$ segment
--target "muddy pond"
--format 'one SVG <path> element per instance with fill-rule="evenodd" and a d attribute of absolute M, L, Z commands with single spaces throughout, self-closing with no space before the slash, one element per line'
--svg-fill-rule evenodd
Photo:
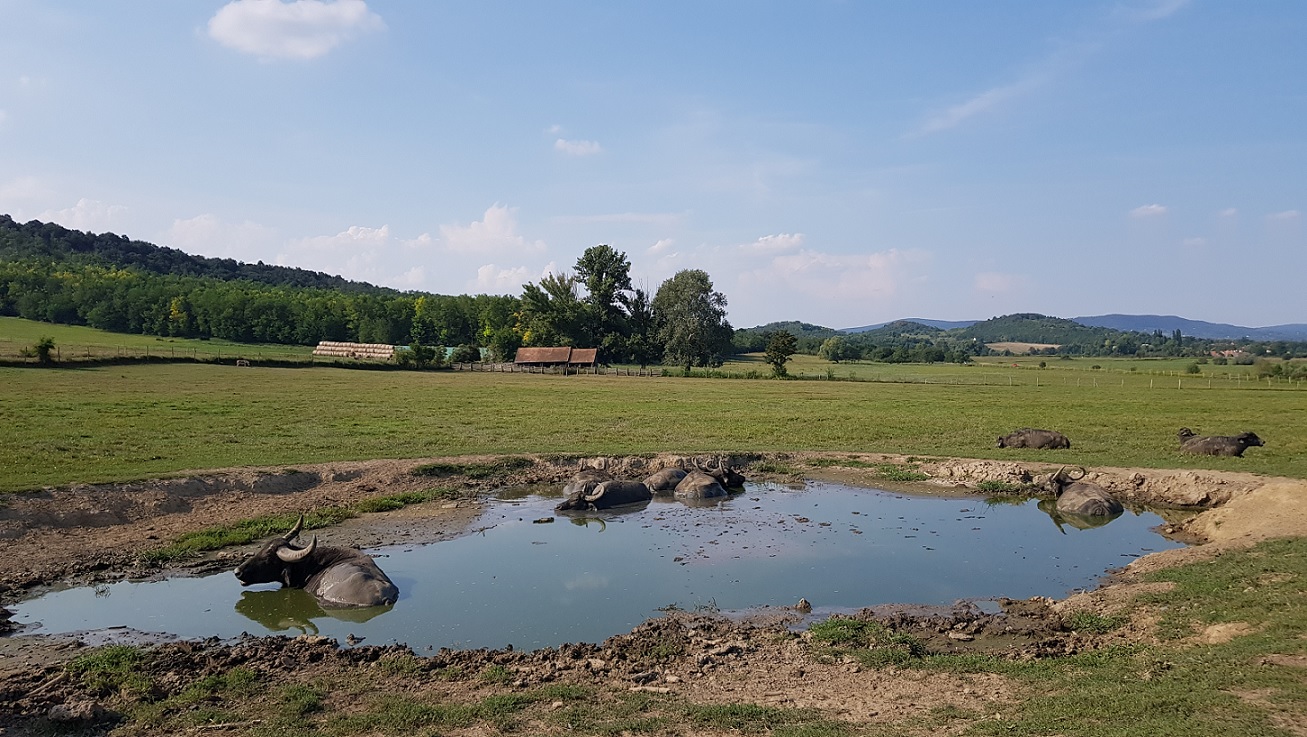
<path fill-rule="evenodd" d="M 305 592 L 271 585 L 242 588 L 230 571 L 210 576 L 120 583 L 53 592 L 12 606 L 15 623 L 36 634 L 98 632 L 100 640 L 142 633 L 184 638 L 313 633 L 365 644 L 405 643 L 419 652 L 441 647 L 534 649 L 579 641 L 600 642 L 670 608 L 741 612 L 762 607 L 789 607 L 806 597 L 817 616 L 892 603 L 951 605 L 963 600 L 984 603 L 999 597 L 1064 596 L 1077 589 L 1092 588 L 1105 572 L 1149 552 L 1180 546 L 1155 531 L 1166 523 L 1154 512 L 1129 510 L 1106 525 L 1082 529 L 1048 515 L 1034 499 L 991 503 L 980 497 L 926 496 L 811 481 L 801 488 L 762 483 L 717 504 L 693 507 L 662 499 L 633 509 L 568 516 L 552 511 L 558 496 L 524 491 L 506 492 L 490 500 L 474 534 L 434 544 L 413 544 L 369 550 L 402 592 L 394 607 L 324 611 Z M 332 544 L 330 528 L 318 532 L 324 545 Z"/>

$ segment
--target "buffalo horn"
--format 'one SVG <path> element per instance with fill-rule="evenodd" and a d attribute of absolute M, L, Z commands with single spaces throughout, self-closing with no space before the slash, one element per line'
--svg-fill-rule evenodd
<path fill-rule="evenodd" d="M 1087 472 L 1083 467 L 1076 467 L 1080 474 L 1077 476 L 1070 476 L 1068 473 L 1068 477 L 1073 481 L 1079 480 L 1084 478 Z"/>
<path fill-rule="evenodd" d="M 277 549 L 277 555 L 280 560 L 287 563 L 294 563 L 302 560 L 314 552 L 317 544 L 317 539 L 315 534 L 308 546 L 297 550 L 285 547 Z"/>
<path fill-rule="evenodd" d="M 301 514 L 297 522 L 289 532 L 282 538 L 287 542 L 293 541 L 303 528 L 304 520 L 304 515 Z"/>

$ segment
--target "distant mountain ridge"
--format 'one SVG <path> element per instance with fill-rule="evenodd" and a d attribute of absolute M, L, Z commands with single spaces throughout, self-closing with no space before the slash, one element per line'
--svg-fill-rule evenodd
<path fill-rule="evenodd" d="M 1216 340 L 1228 339 L 1235 340 L 1244 338 L 1261 341 L 1307 341 L 1307 324 L 1289 324 L 1261 327 L 1250 327 L 1188 319 L 1176 316 L 1108 314 L 1103 315 L 1068 318 L 1074 322 L 1088 327 L 1113 329 L 1118 331 L 1152 333 L 1159 330 L 1168 335 L 1179 329 L 1184 336 Z M 917 318 L 905 318 L 866 326 L 838 329 L 842 333 L 857 333 L 873 331 L 895 323 L 910 322 L 946 330 L 971 327 L 985 321 L 979 320 L 948 321 Z"/>
<path fill-rule="evenodd" d="M 876 330 L 895 323 L 915 323 L 942 330 L 949 330 L 959 328 L 966 328 L 982 321 L 978 320 L 948 321 L 911 317 L 863 326 L 839 329 L 843 333 L 858 333 Z"/>
<path fill-rule="evenodd" d="M 1183 335 L 1213 340 L 1245 338 L 1264 341 L 1307 341 L 1307 324 L 1290 324 L 1262 327 L 1249 327 L 1187 319 L 1178 316 L 1109 314 L 1096 316 L 1076 317 L 1071 319 L 1083 325 L 1110 328 L 1118 330 L 1152 333 L 1159 330 L 1168 335 L 1178 329 Z"/>

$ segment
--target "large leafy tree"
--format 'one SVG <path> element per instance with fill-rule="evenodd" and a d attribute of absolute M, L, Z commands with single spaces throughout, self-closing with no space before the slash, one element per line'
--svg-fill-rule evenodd
<path fill-rule="evenodd" d="M 726 297 L 714 289 L 709 275 L 702 270 L 692 269 L 678 272 L 659 287 L 652 304 L 652 310 L 659 341 L 664 345 L 664 358 L 667 363 L 681 366 L 688 372 L 692 366 L 719 366 L 731 348 L 733 330 L 726 318 Z"/>
<path fill-rule="evenodd" d="M 540 284 L 530 283 L 524 284 L 519 323 L 519 329 L 524 346 L 575 346 L 585 341 L 584 328 L 584 305 L 578 294 L 576 277 L 570 274 L 549 274 L 540 280 Z"/>
<path fill-rule="evenodd" d="M 625 253 L 617 251 L 608 245 L 596 245 L 586 250 L 576 263 L 575 270 L 577 282 L 585 288 L 583 326 L 585 342 L 600 349 L 601 358 L 606 361 L 625 357 L 629 313 L 624 310 L 632 285 L 629 273 L 631 267 Z"/>
<path fill-rule="evenodd" d="M 772 367 L 774 375 L 778 377 L 784 377 L 788 375 L 785 364 L 797 350 L 797 338 L 787 331 L 777 331 L 768 336 L 765 354 L 766 360 Z"/>

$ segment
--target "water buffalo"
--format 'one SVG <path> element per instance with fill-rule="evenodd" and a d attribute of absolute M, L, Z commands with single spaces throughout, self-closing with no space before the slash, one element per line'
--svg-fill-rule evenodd
<path fill-rule="evenodd" d="M 643 483 L 654 493 L 668 493 L 673 492 L 678 484 L 686 477 L 687 473 L 684 469 L 677 467 L 669 467 L 661 470 L 647 477 Z"/>
<path fill-rule="evenodd" d="M 999 437 L 997 441 L 997 448 L 1069 449 L 1071 446 L 1069 439 L 1060 432 L 1033 428 L 1021 428 L 1003 436 Z"/>
<path fill-rule="evenodd" d="M 573 476 L 570 482 L 564 486 L 563 494 L 569 497 L 577 493 L 588 494 L 592 493 L 598 485 L 606 481 L 614 480 L 612 476 L 605 469 L 584 469 Z"/>
<path fill-rule="evenodd" d="M 598 510 L 645 502 L 652 500 L 652 494 L 644 483 L 636 481 L 607 480 L 600 483 L 589 493 L 583 490 L 573 492 L 561 503 L 555 507 L 555 511 L 580 510 Z"/>
<path fill-rule="evenodd" d="M 675 487 L 674 494 L 677 499 L 708 499 L 729 496 L 729 489 L 742 487 L 746 479 L 733 468 L 719 462 L 715 467 L 705 470 L 696 465 L 694 470 L 688 473 Z"/>
<path fill-rule="evenodd" d="M 1121 514 L 1124 510 L 1123 506 L 1098 485 L 1082 481 L 1086 473 L 1084 468 L 1078 468 L 1078 476 L 1071 472 L 1064 466 L 1054 473 L 1044 482 L 1044 487 L 1056 495 L 1056 511 L 1063 515 L 1075 515 L 1083 517 L 1109 517 Z"/>
<path fill-rule="evenodd" d="M 1253 432 L 1244 432 L 1234 436 L 1196 436 L 1193 431 L 1186 427 L 1179 430 L 1178 437 L 1180 444 L 1180 451 L 1184 453 L 1223 456 L 1232 456 L 1241 457 L 1248 447 L 1263 446 L 1264 442 Z"/>
<path fill-rule="evenodd" d="M 235 573 L 242 585 L 277 582 L 287 587 L 304 589 L 324 607 L 367 607 L 393 604 L 398 600 L 399 590 L 370 556 L 352 548 L 318 547 L 316 535 L 307 547 L 296 547 L 292 542 L 303 528 L 304 518 L 302 514 L 298 522 L 286 535 L 274 539 L 238 566 Z"/>

